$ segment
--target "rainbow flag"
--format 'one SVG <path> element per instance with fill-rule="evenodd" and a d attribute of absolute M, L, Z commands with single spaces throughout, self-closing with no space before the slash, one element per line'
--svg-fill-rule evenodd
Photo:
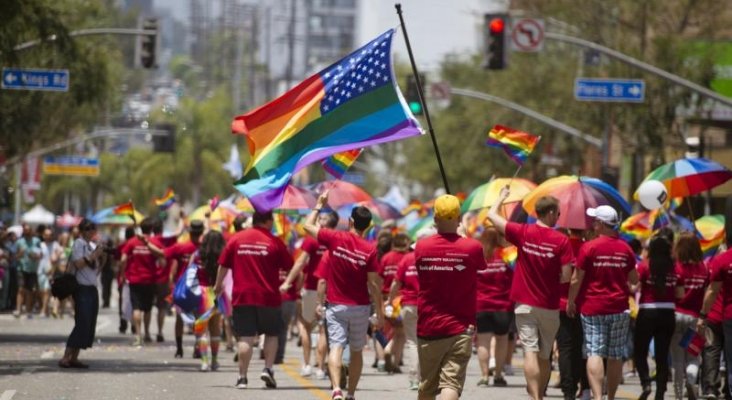
<path fill-rule="evenodd" d="M 392 66 L 391 47 L 395 30 L 391 29 L 337 62 L 302 82 L 278 98 L 252 111 L 236 117 L 232 123 L 232 133 L 246 135 L 250 157 L 242 178 L 235 183 L 235 187 L 246 196 L 258 211 L 274 210 L 281 202 L 286 188 L 293 175 L 308 165 L 337 153 L 415 136 L 422 133 L 419 123 L 410 112 L 397 86 Z"/>
<path fill-rule="evenodd" d="M 418 212 L 419 216 L 424 216 L 428 213 L 425 210 L 425 208 L 422 203 L 416 200 L 415 200 L 411 202 L 410 202 L 408 206 L 401 210 L 401 215 L 405 216 L 413 212 Z"/>
<path fill-rule="evenodd" d="M 650 237 L 652 233 L 652 231 L 648 225 L 649 213 L 647 212 L 640 212 L 642 213 L 634 214 L 621 223 L 619 231 L 620 231 L 620 235 L 625 241 L 629 241 L 635 239 L 642 241 Z"/>
<path fill-rule="evenodd" d="M 358 157 L 362 153 L 363 149 L 355 149 L 335 154 L 322 162 L 323 168 L 332 176 L 337 179 L 341 179 L 346 172 L 353 164 Z"/>
<path fill-rule="evenodd" d="M 169 188 L 163 197 L 155 199 L 155 204 L 162 210 L 166 210 L 172 206 L 176 201 L 176 197 L 173 189 Z"/>
<path fill-rule="evenodd" d="M 517 246 L 509 246 L 502 248 L 501 253 L 501 258 L 507 265 L 510 269 L 514 269 L 516 264 L 517 256 Z"/>
<path fill-rule="evenodd" d="M 541 137 L 500 125 L 495 125 L 489 132 L 488 138 L 486 142 L 487 146 L 502 148 L 507 155 L 515 162 L 520 165 L 524 163 L 535 147 L 538 142 L 540 141 Z"/>
<path fill-rule="evenodd" d="M 116 206 L 113 211 L 113 214 L 118 215 L 124 215 L 128 216 L 133 219 L 134 222 L 135 218 L 135 211 L 133 203 L 131 201 L 126 203 Z"/>
<path fill-rule="evenodd" d="M 694 223 L 704 256 L 704 260 L 709 260 L 717 254 L 719 248 L 726 240 L 726 233 L 724 228 L 725 224 L 725 217 L 721 214 L 717 214 L 715 215 L 707 215 L 696 220 Z"/>

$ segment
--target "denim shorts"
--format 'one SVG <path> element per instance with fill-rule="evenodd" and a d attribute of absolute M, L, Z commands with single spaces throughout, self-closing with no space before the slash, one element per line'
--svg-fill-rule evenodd
<path fill-rule="evenodd" d="M 627 341 L 629 328 L 630 318 L 628 313 L 623 312 L 616 314 L 587 316 L 583 315 L 581 317 L 584 336 L 584 353 L 586 357 L 593 356 L 599 356 L 604 358 L 619 359 L 625 359 L 628 357 L 627 348 Z"/>

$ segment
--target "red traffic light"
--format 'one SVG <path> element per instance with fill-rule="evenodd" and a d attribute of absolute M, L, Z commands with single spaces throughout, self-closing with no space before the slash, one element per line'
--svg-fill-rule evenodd
<path fill-rule="evenodd" d="M 503 19 L 501 18 L 493 18 L 489 23 L 489 29 L 492 34 L 499 34 L 504 32 L 505 27 L 505 23 Z"/>

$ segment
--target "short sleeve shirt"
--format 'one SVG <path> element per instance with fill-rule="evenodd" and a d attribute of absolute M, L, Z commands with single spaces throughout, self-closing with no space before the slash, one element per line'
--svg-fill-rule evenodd
<path fill-rule="evenodd" d="M 486 268 L 482 245 L 476 240 L 462 237 L 456 234 L 438 234 L 418 241 L 415 248 L 415 258 L 419 281 L 417 336 L 424 338 L 438 338 L 463 334 L 470 325 L 475 325 L 476 317 L 477 271 Z"/>
<path fill-rule="evenodd" d="M 191 241 L 185 241 L 187 242 L 177 243 L 164 249 L 164 258 L 168 261 L 168 265 L 172 265 L 173 260 L 177 261 L 177 267 L 176 276 L 173 278 L 176 283 L 180 277 L 188 266 L 191 260 L 191 256 L 198 250 L 199 244 Z"/>
<path fill-rule="evenodd" d="M 407 305 L 416 306 L 418 297 L 419 287 L 418 273 L 416 268 L 414 252 L 409 252 L 401 260 L 398 266 L 395 279 L 401 283 L 400 296 L 401 294 L 401 305 Z"/>
<path fill-rule="evenodd" d="M 630 247 L 622 239 L 603 235 L 581 246 L 577 260 L 576 268 L 584 272 L 583 286 L 580 295 L 582 299 L 579 310 L 582 315 L 592 316 L 599 315 L 606 315 L 622 313 L 628 309 L 630 292 L 628 285 L 628 276 L 635 268 L 635 255 Z"/>
<path fill-rule="evenodd" d="M 382 293 L 388 294 L 397 271 L 398 265 L 406 253 L 394 251 L 390 251 L 383 255 L 380 261 L 379 274 L 382 280 Z"/>
<path fill-rule="evenodd" d="M 714 257 L 711 262 L 711 280 L 715 282 L 721 282 L 721 292 L 723 309 L 722 316 L 724 321 L 732 319 L 732 249 L 728 249 L 727 251 Z"/>
<path fill-rule="evenodd" d="M 279 291 L 280 279 L 280 270 L 288 271 L 292 268 L 293 260 L 285 245 L 282 241 L 267 230 L 259 227 L 252 227 L 236 233 L 228 242 L 219 258 L 219 264 L 223 267 L 231 270 L 233 279 L 232 300 L 232 306 L 250 306 L 279 307 L 281 303 L 281 295 Z"/>
<path fill-rule="evenodd" d="M 370 301 L 368 289 L 368 272 L 376 273 L 378 269 L 378 262 L 376 258 L 376 250 L 373 245 L 361 237 L 353 233 L 321 228 L 318 234 L 317 241 L 328 249 L 328 261 L 325 272 L 319 275 L 327 281 L 327 289 L 326 296 L 329 303 L 347 305 L 369 305 Z"/>
<path fill-rule="evenodd" d="M 676 264 L 676 273 L 679 278 L 678 284 L 684 287 L 684 297 L 676 300 L 676 311 L 680 313 L 695 317 L 699 317 L 699 313 L 702 307 L 705 292 L 709 282 L 709 270 L 703 262 L 685 264 L 678 262 Z"/>
<path fill-rule="evenodd" d="M 18 258 L 18 267 L 21 272 L 30 273 L 37 273 L 40 259 L 31 259 L 31 254 L 41 255 L 40 240 L 34 236 L 29 239 L 22 237 L 16 241 L 17 251 L 23 251 L 23 255 Z"/>
<path fill-rule="evenodd" d="M 80 285 L 91 286 L 97 286 L 97 277 L 101 270 L 95 262 L 85 267 L 76 269 L 71 267 L 69 272 L 75 272 L 77 281 Z M 92 254 L 96 247 L 96 244 L 92 242 L 88 242 L 81 237 L 74 241 L 70 257 L 69 262 L 74 262 Z"/>
<path fill-rule="evenodd" d="M 316 240 L 308 236 L 309 237 L 304 238 L 300 249 L 309 256 L 308 263 L 303 270 L 304 276 L 303 288 L 307 290 L 317 290 L 318 279 L 315 275 L 315 272 L 321 260 L 327 249 L 324 245 L 320 245 Z"/>
<path fill-rule="evenodd" d="M 477 271 L 477 312 L 500 312 L 511 311 L 513 308 L 513 303 L 510 299 L 510 292 L 513 276 L 513 272 L 502 258 L 502 248 L 497 248 L 492 255 L 492 256 L 486 259 L 485 266 Z"/>
<path fill-rule="evenodd" d="M 157 283 L 158 271 L 157 257 L 151 251 L 146 244 L 142 242 L 139 238 L 134 237 L 125 243 L 121 253 L 127 256 L 127 265 L 125 269 L 125 275 L 128 282 L 134 285 L 147 285 Z M 147 239 L 157 247 L 162 247 L 158 240 L 153 237 Z"/>
<path fill-rule="evenodd" d="M 568 237 L 553 229 L 534 224 L 521 224 L 509 222 L 506 227 L 506 239 L 517 247 L 518 251 L 516 266 L 510 297 L 514 302 L 552 310 L 559 310 L 561 270 L 563 265 L 571 264 L 574 259 Z"/>

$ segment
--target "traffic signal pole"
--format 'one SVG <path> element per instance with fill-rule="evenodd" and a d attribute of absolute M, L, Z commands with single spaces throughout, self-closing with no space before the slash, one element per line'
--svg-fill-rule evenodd
<path fill-rule="evenodd" d="M 150 30 L 131 28 L 93 28 L 91 29 L 83 29 L 70 32 L 69 36 L 74 37 L 100 35 L 130 35 L 134 36 L 145 35 L 151 35 L 149 36 L 157 35 L 157 30 Z M 16 51 L 24 50 L 38 45 L 46 41 L 54 41 L 57 39 L 57 35 L 52 35 L 44 39 L 37 39 L 23 43 L 14 47 L 15 52 Z"/>

